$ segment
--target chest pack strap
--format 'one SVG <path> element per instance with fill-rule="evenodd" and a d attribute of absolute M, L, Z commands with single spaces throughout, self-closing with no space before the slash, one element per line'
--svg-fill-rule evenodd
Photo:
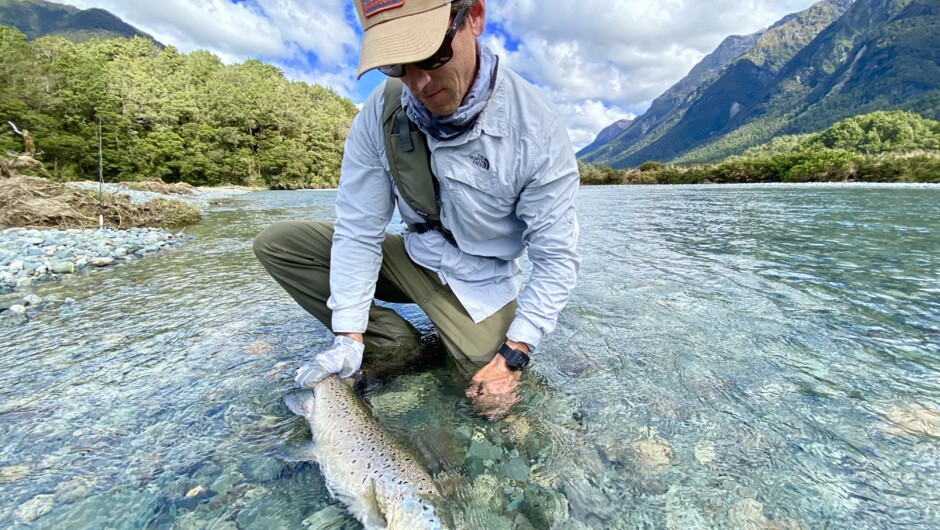
<path fill-rule="evenodd" d="M 409 119 L 401 104 L 402 83 L 399 79 L 389 78 L 386 83 L 384 94 L 383 128 L 387 159 L 392 177 L 399 192 L 407 204 L 426 221 L 409 225 L 408 229 L 421 234 L 430 230 L 438 230 L 448 241 L 456 246 L 456 242 L 451 232 L 444 227 L 440 220 L 440 200 L 439 183 L 431 168 L 429 150 L 426 137 Z"/>

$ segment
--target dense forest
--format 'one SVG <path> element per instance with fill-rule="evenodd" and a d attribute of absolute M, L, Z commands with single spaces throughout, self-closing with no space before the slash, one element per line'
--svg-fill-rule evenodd
<path fill-rule="evenodd" d="M 636 169 L 620 170 L 584 164 L 580 165 L 582 182 L 586 184 L 664 184 L 839 181 L 874 182 L 940 182 L 940 123 L 909 112 L 899 111 L 879 111 L 840 121 L 821 133 L 780 136 L 765 144 L 748 150 L 740 156 L 730 157 L 717 164 L 686 166 L 648 162 Z"/>
<path fill-rule="evenodd" d="M 205 50 L 185 54 L 143 38 L 98 40 L 75 44 L 59 37 L 45 37 L 32 41 L 16 29 L 0 26 L 0 153 L 32 152 L 56 180 L 96 179 L 98 168 L 98 126 L 101 122 L 104 176 L 107 181 L 135 181 L 154 178 L 197 185 L 247 185 L 281 189 L 334 187 L 338 181 L 344 141 L 356 109 L 352 102 L 325 88 L 287 80 L 277 68 L 254 60 L 227 66 Z"/>

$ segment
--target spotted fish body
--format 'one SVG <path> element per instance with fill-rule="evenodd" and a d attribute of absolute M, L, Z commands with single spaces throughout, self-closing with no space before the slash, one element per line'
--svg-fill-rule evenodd
<path fill-rule="evenodd" d="M 440 496 L 429 472 L 399 443 L 395 440 L 377 423 L 368 407 L 355 393 L 352 388 L 334 374 L 316 384 L 314 390 L 294 390 L 285 397 L 285 402 L 293 412 L 304 417 L 311 426 L 315 457 L 333 497 L 342 502 L 367 530 L 378 529 L 446 529 L 433 503 L 440 501 Z"/>

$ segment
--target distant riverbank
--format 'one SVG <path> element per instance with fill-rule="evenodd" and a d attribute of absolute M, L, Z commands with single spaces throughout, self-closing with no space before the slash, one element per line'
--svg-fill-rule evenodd
<path fill-rule="evenodd" d="M 73 274 L 92 269 L 111 267 L 171 248 L 192 239 L 179 230 L 184 226 L 197 222 L 205 215 L 210 205 L 252 190 L 232 188 L 200 188 L 152 183 L 148 185 L 110 183 L 102 185 L 102 213 L 104 217 L 104 228 L 97 228 L 98 184 L 93 182 L 58 184 L 39 178 L 14 174 L 0 180 L 5 191 L 0 192 L 0 221 L 0 295 L 23 290 L 37 283 L 62 280 Z M 0 304 L 0 312 L 7 310 L 10 304 Z"/>
<path fill-rule="evenodd" d="M 896 183 L 940 183 L 940 154 L 926 151 L 913 153 L 866 155 L 838 149 L 822 148 L 755 158 L 733 157 L 715 165 L 682 166 L 652 162 L 645 163 L 638 168 L 621 170 L 584 164 L 580 164 L 581 184 L 588 185 L 707 184 L 845 182 Z"/>

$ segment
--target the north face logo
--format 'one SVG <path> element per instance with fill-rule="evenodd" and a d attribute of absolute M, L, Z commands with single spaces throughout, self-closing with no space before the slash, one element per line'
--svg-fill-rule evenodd
<path fill-rule="evenodd" d="M 490 164 L 487 158 L 479 153 L 474 155 L 470 155 L 470 159 L 471 159 L 473 163 L 487 171 L 490 169 Z"/>

